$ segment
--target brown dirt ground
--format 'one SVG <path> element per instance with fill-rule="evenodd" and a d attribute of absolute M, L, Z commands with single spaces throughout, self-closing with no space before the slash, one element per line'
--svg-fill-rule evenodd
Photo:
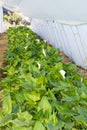
<path fill-rule="evenodd" d="M 2 33 L 4 34 L 0 34 L 0 81 L 3 75 L 2 74 L 2 67 L 4 67 L 4 62 L 5 54 L 8 46 L 7 42 L 8 44 L 7 37 L 6 33 Z"/>
<path fill-rule="evenodd" d="M 4 34 L 0 34 L 0 68 L 3 67 L 4 59 L 5 53 L 7 49 L 7 37 L 6 33 L 2 33 Z"/>
<path fill-rule="evenodd" d="M 7 37 L 6 33 L 2 33 L 4 34 L 0 34 L 0 82 L 1 80 L 4 76 L 3 72 L 2 67 L 4 67 L 4 59 L 7 48 Z M 1 107 L 1 96 L 2 98 L 1 94 L 1 90 L 0 93 L 0 109 Z"/>

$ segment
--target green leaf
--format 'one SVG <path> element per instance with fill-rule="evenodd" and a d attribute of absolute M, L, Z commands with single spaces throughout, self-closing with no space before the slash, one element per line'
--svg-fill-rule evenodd
<path fill-rule="evenodd" d="M 78 107 L 77 109 L 79 114 L 85 116 L 86 116 L 87 110 L 87 109 L 82 107 Z"/>
<path fill-rule="evenodd" d="M 18 127 L 22 127 L 30 125 L 28 124 L 30 123 L 26 121 L 22 121 L 20 120 L 17 119 L 13 120 L 10 122 L 14 124 L 14 126 Z"/>
<path fill-rule="evenodd" d="M 87 116 L 81 115 L 77 115 L 79 116 L 74 116 L 74 118 L 75 118 L 77 122 L 81 122 L 87 126 Z"/>
<path fill-rule="evenodd" d="M 56 114 L 53 110 L 53 114 L 50 115 L 49 119 L 49 123 L 54 125 L 54 126 L 58 124 L 58 119 Z"/>
<path fill-rule="evenodd" d="M 13 129 L 11 130 L 32 130 L 32 127 L 28 128 L 24 127 L 13 127 Z"/>
<path fill-rule="evenodd" d="M 78 92 L 82 99 L 87 99 L 87 86 L 83 83 L 81 83 L 81 88 L 78 89 Z"/>
<path fill-rule="evenodd" d="M 28 92 L 23 92 L 23 93 L 25 100 L 25 102 L 26 100 L 29 105 L 29 108 L 36 107 L 37 102 L 30 98 L 30 93 Z"/>
<path fill-rule="evenodd" d="M 58 123 L 59 124 L 54 126 L 51 124 L 48 125 L 48 130 L 62 130 L 62 129 L 64 126 L 64 122 L 62 121 Z"/>
<path fill-rule="evenodd" d="M 60 63 L 56 63 L 55 68 L 57 68 L 57 70 L 62 70 L 63 69 L 63 65 L 62 62 L 58 62 Z"/>
<path fill-rule="evenodd" d="M 34 126 L 33 130 L 46 130 L 42 123 L 40 121 L 36 121 L 35 125 Z"/>
<path fill-rule="evenodd" d="M 10 94 L 6 94 L 8 95 L 4 96 L 2 100 L 3 100 L 2 103 L 2 110 L 3 114 L 10 114 L 12 111 L 12 102 Z"/>
<path fill-rule="evenodd" d="M 16 115 L 18 115 L 18 119 L 22 120 L 23 121 L 27 121 L 32 119 L 32 115 L 27 111 L 23 112 L 20 112 Z"/>
<path fill-rule="evenodd" d="M 15 97 L 17 101 L 17 102 L 22 103 L 24 102 L 24 97 L 22 92 L 18 92 L 15 96 Z"/>
<path fill-rule="evenodd" d="M 8 123 L 13 119 L 11 118 L 15 115 L 13 114 L 8 114 L 3 117 L 2 118 L 0 121 L 0 127 L 3 126 L 8 125 L 6 124 L 10 124 Z"/>
<path fill-rule="evenodd" d="M 87 115 L 86 117 L 87 113 L 87 109 L 82 107 L 78 107 L 77 109 L 78 111 L 78 115 L 77 116 L 73 116 L 77 121 L 81 122 L 87 126 Z"/>
<path fill-rule="evenodd" d="M 37 92 L 33 91 L 32 92 L 28 94 L 28 98 L 29 98 L 34 101 L 39 101 L 40 99 L 40 93 L 35 93 Z"/>
<path fill-rule="evenodd" d="M 52 110 L 52 109 L 47 97 L 45 96 L 44 95 L 38 105 L 37 111 L 44 110 L 42 111 L 48 110 L 50 114 Z"/>
<path fill-rule="evenodd" d="M 67 96 L 67 94 L 64 98 L 63 97 L 61 101 L 71 102 L 75 102 L 79 100 L 79 97 L 77 96 Z"/>
<path fill-rule="evenodd" d="M 23 87 L 26 89 L 32 90 L 36 88 L 38 86 L 37 81 L 34 77 L 33 78 L 31 74 L 28 74 L 23 77 L 20 78 L 25 78 L 25 83 L 23 79 L 22 86 Z M 23 84 L 23 82 L 24 82 L 24 83 Z"/>
<path fill-rule="evenodd" d="M 72 64 L 66 63 L 66 66 L 68 66 L 68 71 L 75 71 L 77 66 L 75 65 L 77 64 Z"/>

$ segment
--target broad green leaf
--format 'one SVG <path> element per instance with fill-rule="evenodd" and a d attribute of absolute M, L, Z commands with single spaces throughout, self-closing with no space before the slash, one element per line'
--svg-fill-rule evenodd
<path fill-rule="evenodd" d="M 14 119 L 16 120 L 12 120 L 11 123 L 14 123 L 12 124 L 16 127 L 22 127 L 30 125 L 29 124 L 29 122 L 25 121 L 20 121 L 22 120 Z"/>
<path fill-rule="evenodd" d="M 87 110 L 87 109 L 83 107 L 79 107 L 79 105 L 77 109 L 79 114 L 85 116 L 86 116 Z"/>
<path fill-rule="evenodd" d="M 87 116 L 86 112 L 87 114 L 87 109 L 85 108 L 79 107 L 77 108 L 78 112 L 79 115 L 75 116 L 73 116 L 76 120 L 81 122 L 87 126 L 87 118 L 86 114 Z"/>
<path fill-rule="evenodd" d="M 8 95 L 4 96 L 2 100 L 3 100 L 2 103 L 2 110 L 4 114 L 10 114 L 12 111 L 12 102 L 10 94 L 6 94 Z"/>
<path fill-rule="evenodd" d="M 85 104 L 87 107 L 87 101 L 82 100 L 81 99 L 80 104 L 84 106 Z"/>
<path fill-rule="evenodd" d="M 25 77 L 21 77 L 21 78 L 25 78 L 25 82 L 23 84 L 22 82 L 22 87 L 24 87 L 26 89 L 32 90 L 36 88 L 38 86 L 37 81 L 35 78 L 33 78 L 31 74 L 26 75 Z"/>
<path fill-rule="evenodd" d="M 8 114 L 3 117 L 2 118 L 0 121 L 0 127 L 4 126 L 8 124 L 9 124 L 9 122 L 13 119 L 11 118 L 15 115 L 13 114 Z"/>
<path fill-rule="evenodd" d="M 35 125 L 34 126 L 33 130 L 46 130 L 42 123 L 40 121 L 36 121 Z"/>
<path fill-rule="evenodd" d="M 61 101 L 71 102 L 75 102 L 79 100 L 79 97 L 77 96 L 67 96 L 67 94 L 64 98 L 63 97 Z"/>
<path fill-rule="evenodd" d="M 22 128 L 23 127 L 24 128 L 25 127 L 29 129 L 32 128 L 33 124 L 34 126 L 35 121 L 31 120 L 32 121 L 22 121 L 18 119 L 16 119 L 11 121 L 10 121 L 12 125 L 13 128 Z"/>
<path fill-rule="evenodd" d="M 81 122 L 87 126 L 87 116 L 81 115 L 77 115 L 79 116 L 74 116 L 74 117 L 78 123 Z"/>
<path fill-rule="evenodd" d="M 57 68 L 57 70 L 62 70 L 63 69 L 63 65 L 62 62 L 58 62 L 60 63 L 56 63 L 55 68 Z"/>
<path fill-rule="evenodd" d="M 28 92 L 23 92 L 23 94 L 26 102 L 27 101 L 30 105 L 30 107 L 36 107 L 34 106 L 38 103 L 37 102 L 30 98 L 30 93 Z"/>
<path fill-rule="evenodd" d="M 15 114 L 19 111 L 20 107 L 20 105 L 18 104 L 15 103 L 17 102 L 14 102 L 12 108 L 12 113 L 16 113 Z"/>
<path fill-rule="evenodd" d="M 18 119 L 22 120 L 23 121 L 31 120 L 32 119 L 32 115 L 27 111 L 23 112 L 20 112 L 16 115 L 18 115 Z"/>
<path fill-rule="evenodd" d="M 42 98 L 37 107 L 37 113 L 36 118 L 42 120 L 44 120 L 47 124 L 49 121 L 49 119 L 51 115 L 52 109 L 47 97 L 45 96 L 43 97 Z"/>
<path fill-rule="evenodd" d="M 47 84 L 48 81 L 47 81 L 46 77 L 41 75 L 41 77 L 37 78 L 38 85 L 42 86 Z"/>
<path fill-rule="evenodd" d="M 17 102 L 22 103 L 24 102 L 24 97 L 22 92 L 18 92 L 15 96 Z"/>
<path fill-rule="evenodd" d="M 37 111 L 44 110 L 42 111 L 48 110 L 50 114 L 52 110 L 52 109 L 47 97 L 46 96 L 42 97 L 42 98 L 38 105 Z"/>
<path fill-rule="evenodd" d="M 48 125 L 47 129 L 48 127 L 48 130 L 62 130 L 62 128 L 63 128 L 65 124 L 64 121 L 63 121 L 59 119 L 58 122 L 58 124 L 57 125 L 49 124 Z"/>
<path fill-rule="evenodd" d="M 66 63 L 66 66 L 68 66 L 68 71 L 75 71 L 77 66 L 75 65 L 77 64 L 72 64 Z"/>
<path fill-rule="evenodd" d="M 83 83 L 81 83 L 81 88 L 78 89 L 78 92 L 82 99 L 87 99 L 87 86 Z"/>
<path fill-rule="evenodd" d="M 54 126 L 58 124 L 58 120 L 57 115 L 54 111 L 53 114 L 50 115 L 49 119 L 49 123 L 54 125 Z"/>
<path fill-rule="evenodd" d="M 34 101 L 39 101 L 40 99 L 40 93 L 35 93 L 37 92 L 33 91 L 28 94 L 28 98 L 29 98 Z"/>

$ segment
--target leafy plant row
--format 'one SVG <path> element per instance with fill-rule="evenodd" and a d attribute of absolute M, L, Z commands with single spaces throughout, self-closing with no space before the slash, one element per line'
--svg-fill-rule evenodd
<path fill-rule="evenodd" d="M 75 64 L 63 63 L 62 62 L 63 56 L 62 58 L 59 54 L 59 50 L 46 44 L 43 40 L 39 40 L 36 35 L 29 28 L 25 27 L 13 27 L 15 28 L 10 28 L 7 32 L 9 45 L 8 50 L 6 56 L 6 66 L 4 69 L 6 74 L 6 78 L 3 79 L 0 85 L 0 86 L 2 90 L 2 108 L 0 111 L 0 130 L 86 130 L 87 128 L 87 79 L 84 79 L 82 75 L 77 71 L 76 66 Z M 66 75 L 63 74 L 63 72 L 66 72 Z"/>

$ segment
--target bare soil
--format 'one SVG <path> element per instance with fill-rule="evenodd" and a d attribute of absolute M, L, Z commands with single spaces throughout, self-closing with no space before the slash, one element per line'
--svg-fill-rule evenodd
<path fill-rule="evenodd" d="M 4 34 L 0 34 L 0 80 L 4 77 L 2 68 L 4 67 L 5 54 L 8 46 L 7 42 L 8 44 L 7 40 L 7 36 L 6 33 L 2 33 Z"/>
<path fill-rule="evenodd" d="M 7 35 L 6 33 L 2 33 L 4 34 L 0 34 L 0 80 L 2 76 L 2 69 L 4 66 L 5 54 L 8 46 L 7 42 L 8 44 Z"/>
<path fill-rule="evenodd" d="M 8 46 L 7 42 L 8 44 L 7 40 L 7 36 L 6 33 L 2 33 L 4 34 L 0 34 L 0 82 L 2 78 L 4 78 L 5 75 L 3 73 L 3 69 L 2 69 L 4 66 L 5 54 Z M 1 99 L 2 95 L 1 94 L 1 88 L 0 91 L 0 109 L 1 107 Z"/>
<path fill-rule="evenodd" d="M 4 34 L 0 34 L 0 68 L 3 67 L 4 59 L 7 48 L 8 44 L 7 45 L 8 41 L 7 43 L 7 37 L 6 33 L 2 33 Z"/>

